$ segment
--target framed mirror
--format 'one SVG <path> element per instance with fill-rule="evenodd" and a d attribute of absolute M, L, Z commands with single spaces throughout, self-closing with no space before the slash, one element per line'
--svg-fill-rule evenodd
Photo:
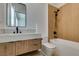
<path fill-rule="evenodd" d="M 8 3 L 6 7 L 7 7 L 7 14 L 6 12 L 7 16 L 6 15 L 7 19 L 8 20 L 6 20 L 8 28 L 9 27 L 17 27 L 15 26 L 22 27 L 26 27 L 26 5 L 21 3 Z"/>

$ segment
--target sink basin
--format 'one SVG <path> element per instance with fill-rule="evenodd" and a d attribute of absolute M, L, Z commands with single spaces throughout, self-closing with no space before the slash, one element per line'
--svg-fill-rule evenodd
<path fill-rule="evenodd" d="M 26 33 L 28 34 L 24 33 L 19 34 L 21 33 L 17 34 L 0 34 L 0 43 L 7 42 L 15 41 L 22 40 L 27 40 L 37 38 L 41 38 L 41 35 L 38 33 Z"/>

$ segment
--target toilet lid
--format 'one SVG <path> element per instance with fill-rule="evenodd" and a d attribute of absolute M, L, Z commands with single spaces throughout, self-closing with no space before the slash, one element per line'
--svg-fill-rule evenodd
<path fill-rule="evenodd" d="M 44 43 L 43 45 L 49 48 L 55 48 L 56 46 L 50 43 Z"/>

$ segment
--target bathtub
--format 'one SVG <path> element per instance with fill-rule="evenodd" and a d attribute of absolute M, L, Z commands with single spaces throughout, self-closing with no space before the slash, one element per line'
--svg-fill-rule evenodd
<path fill-rule="evenodd" d="M 57 38 L 59 39 L 52 39 L 54 40 L 51 39 L 50 43 L 54 44 L 55 45 L 56 45 L 55 55 L 60 56 L 79 56 L 79 42 L 75 42 L 67 40 L 61 39 Z"/>

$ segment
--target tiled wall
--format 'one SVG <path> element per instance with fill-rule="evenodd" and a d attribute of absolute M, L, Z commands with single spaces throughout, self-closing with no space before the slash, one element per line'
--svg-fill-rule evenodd
<path fill-rule="evenodd" d="M 0 34 L 9 33 L 7 34 L 11 33 L 16 32 L 16 29 L 6 28 L 8 29 L 0 29 Z M 35 33 L 37 31 L 34 29 L 20 29 L 19 27 L 19 32 L 24 33 Z"/>
<path fill-rule="evenodd" d="M 6 31 L 4 29 L 0 29 L 0 34 L 2 34 Z"/>

